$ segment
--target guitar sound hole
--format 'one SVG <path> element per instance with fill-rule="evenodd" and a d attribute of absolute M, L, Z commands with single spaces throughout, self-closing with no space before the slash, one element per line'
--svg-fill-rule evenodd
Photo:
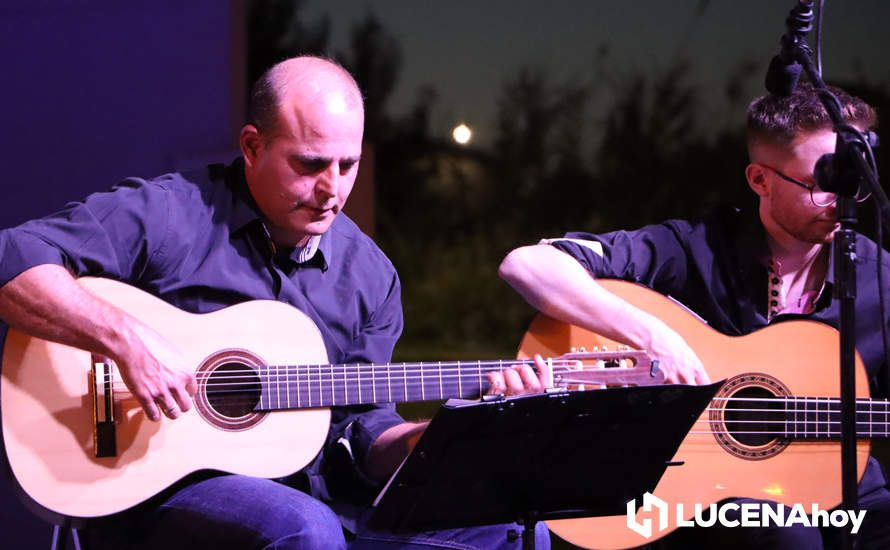
<path fill-rule="evenodd" d="M 261 386 L 259 376 L 250 366 L 241 363 L 229 362 L 221 365 L 213 370 L 210 374 L 205 389 L 209 405 L 220 415 L 231 418 L 239 418 L 252 413 L 259 402 L 261 393 Z"/>
<path fill-rule="evenodd" d="M 782 432 L 784 428 L 784 399 L 778 399 L 765 389 L 756 387 L 744 388 L 733 394 L 727 403 L 725 410 L 725 426 L 735 440 L 744 445 L 751 446 L 763 446 L 776 439 Z"/>

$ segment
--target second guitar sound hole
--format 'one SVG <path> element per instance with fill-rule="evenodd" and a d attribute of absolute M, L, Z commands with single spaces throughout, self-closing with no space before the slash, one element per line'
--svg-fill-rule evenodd
<path fill-rule="evenodd" d="M 239 418 L 252 413 L 260 400 L 261 392 L 261 386 L 259 376 L 250 366 L 240 363 L 230 362 L 219 366 L 210 373 L 205 388 L 208 404 L 220 415 L 231 418 Z"/>
<path fill-rule="evenodd" d="M 784 407 L 785 401 L 776 397 L 763 388 L 743 388 L 731 396 L 725 408 L 725 426 L 732 438 L 744 445 L 751 446 L 764 446 L 779 437 L 784 429 Z"/>

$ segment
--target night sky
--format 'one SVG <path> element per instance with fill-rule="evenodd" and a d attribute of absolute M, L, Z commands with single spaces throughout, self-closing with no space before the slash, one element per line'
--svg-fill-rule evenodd
<path fill-rule="evenodd" d="M 791 0 L 693 0 L 669 2 L 658 0 L 618 1 L 573 0 L 531 1 L 512 0 L 425 2 L 400 0 L 372 3 L 367 0 L 307 0 L 301 13 L 309 24 L 325 13 L 331 14 L 333 51 L 345 48 L 349 27 L 371 10 L 401 45 L 403 62 L 400 82 L 389 103 L 390 112 L 397 115 L 413 102 L 418 87 L 428 82 L 440 93 L 433 121 L 440 132 L 462 119 L 476 128 L 478 137 L 484 142 L 502 83 L 524 64 L 542 68 L 557 82 L 580 76 L 591 76 L 598 45 L 607 44 L 609 48 L 608 70 L 620 73 L 650 73 L 666 69 L 672 60 L 683 56 L 692 63 L 693 81 L 703 86 L 704 96 L 722 97 L 722 83 L 744 60 L 760 64 L 745 90 L 751 96 L 762 93 L 762 76 L 784 30 L 784 19 L 795 3 Z M 869 82 L 885 84 L 890 80 L 890 64 L 886 59 L 890 40 L 885 26 L 890 19 L 890 3 L 886 0 L 828 0 L 825 10 L 823 48 L 825 77 L 829 82 L 868 74 Z M 727 107 L 713 99 L 701 105 L 708 120 Z M 808 42 L 815 47 L 813 35 Z"/>

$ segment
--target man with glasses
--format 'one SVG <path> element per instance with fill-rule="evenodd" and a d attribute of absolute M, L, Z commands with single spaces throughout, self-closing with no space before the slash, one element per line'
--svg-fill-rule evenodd
<path fill-rule="evenodd" d="M 802 188 L 807 189 L 810 193 L 811 200 L 815 206 L 820 207 L 830 206 L 837 201 L 837 196 L 835 193 L 824 191 L 819 187 L 817 183 L 805 183 L 793 178 L 774 168 L 766 166 L 781 178 Z M 863 193 L 860 188 L 855 197 L 858 202 L 863 202 L 870 197 L 870 193 Z"/>
<path fill-rule="evenodd" d="M 818 158 L 835 150 L 836 134 L 814 88 L 800 84 L 790 97 L 764 96 L 754 101 L 748 109 L 747 142 L 750 162 L 744 173 L 748 184 L 759 199 L 758 212 L 746 213 L 736 209 L 719 211 L 699 221 L 672 220 L 630 231 L 619 231 L 603 234 L 576 233 L 513 250 L 502 263 L 499 274 L 533 306 L 549 316 L 648 351 L 658 361 L 672 383 L 704 383 L 710 381 L 705 367 L 681 335 L 657 318 L 615 296 L 596 283 L 595 278 L 614 278 L 636 282 L 679 300 L 719 332 L 741 336 L 781 320 L 806 317 L 838 327 L 839 309 L 831 295 L 830 244 L 838 228 L 834 195 L 817 187 L 813 174 Z M 859 234 L 856 243 L 858 285 L 856 343 L 867 370 L 872 394 L 886 396 L 887 392 L 882 326 L 890 326 L 890 319 L 881 312 L 876 277 L 878 245 Z M 838 535 L 800 526 L 786 528 L 682 529 L 667 537 L 681 547 L 822 548 L 823 542 L 836 541 Z M 890 494 L 878 463 L 871 458 L 860 484 L 860 508 L 868 510 L 858 538 L 870 547 L 890 547 Z M 835 88 L 846 123 L 866 132 L 878 122 L 874 109 L 859 99 Z M 887 272 L 890 263 L 885 256 L 881 268 Z"/>

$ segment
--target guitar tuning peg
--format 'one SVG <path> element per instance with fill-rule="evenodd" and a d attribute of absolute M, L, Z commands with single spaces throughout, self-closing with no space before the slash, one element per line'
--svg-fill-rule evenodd
<path fill-rule="evenodd" d="M 575 347 L 570 347 L 570 353 L 573 353 L 577 352 L 577 348 Z"/>
<path fill-rule="evenodd" d="M 594 346 L 592 349 L 592 350 L 594 353 L 599 352 L 599 348 L 598 346 Z"/>
<path fill-rule="evenodd" d="M 580 348 L 580 352 L 584 353 L 584 352 L 588 351 L 585 349 L 587 348 L 583 346 L 581 347 Z"/>

